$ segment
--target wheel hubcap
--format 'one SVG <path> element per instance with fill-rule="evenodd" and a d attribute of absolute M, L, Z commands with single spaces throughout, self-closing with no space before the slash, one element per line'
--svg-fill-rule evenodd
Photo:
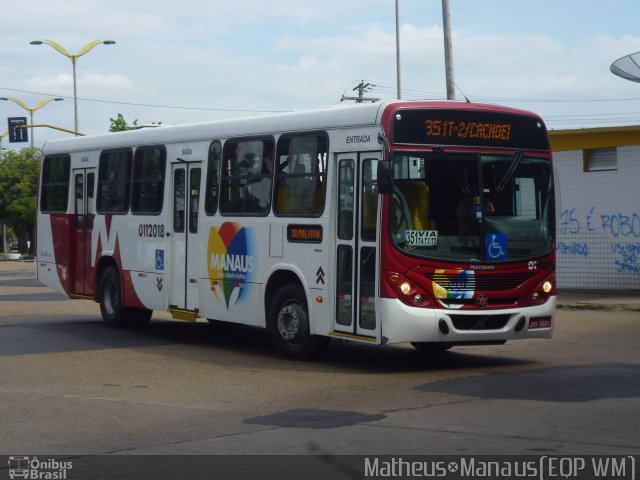
<path fill-rule="evenodd" d="M 300 327 L 300 313 L 298 305 L 287 305 L 281 309 L 278 315 L 277 322 L 278 330 L 283 339 L 290 341 L 294 339 L 298 334 Z"/>

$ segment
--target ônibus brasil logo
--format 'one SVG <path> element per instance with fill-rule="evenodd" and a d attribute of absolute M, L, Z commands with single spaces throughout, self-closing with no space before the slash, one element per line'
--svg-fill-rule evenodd
<path fill-rule="evenodd" d="M 219 301 L 223 298 L 227 307 L 242 303 L 246 298 L 249 285 L 251 281 L 255 263 L 252 233 L 251 230 L 235 222 L 225 222 L 218 228 L 211 226 L 209 234 L 207 255 L 208 261 L 208 271 L 211 282 L 211 290 Z"/>
<path fill-rule="evenodd" d="M 460 301 L 473 298 L 476 285 L 474 270 L 452 269 L 435 269 L 433 277 L 433 291 L 435 296 L 441 304 L 450 309 L 460 309 L 463 305 Z"/>

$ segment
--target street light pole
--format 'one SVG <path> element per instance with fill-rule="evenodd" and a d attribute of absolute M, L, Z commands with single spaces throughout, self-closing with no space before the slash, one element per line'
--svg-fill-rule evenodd
<path fill-rule="evenodd" d="M 6 228 L 6 224 L 7 223 L 3 222 L 3 254 L 6 255 L 7 253 L 7 241 Z M 9 134 L 8 130 L 5 130 L 4 132 L 0 134 L 0 160 L 2 160 L 2 139 Z"/>
<path fill-rule="evenodd" d="M 74 131 L 78 133 L 78 116 L 77 93 L 76 64 L 78 58 L 87 53 L 96 46 L 100 44 L 111 45 L 117 43 L 112 40 L 104 40 L 100 39 L 92 41 L 85 45 L 79 52 L 74 55 L 70 53 L 61 45 L 51 40 L 44 39 L 40 40 L 31 41 L 30 44 L 35 45 L 39 45 L 46 44 L 50 46 L 60 53 L 64 55 L 72 61 L 73 70 L 74 120 Z"/>
<path fill-rule="evenodd" d="M 65 99 L 58 97 L 48 97 L 41 101 L 34 108 L 30 108 L 24 103 L 19 99 L 15 97 L 0 97 L 0 100 L 6 101 L 10 100 L 16 103 L 21 107 L 30 113 L 31 137 L 31 145 L 32 149 L 34 146 L 33 115 L 35 111 L 41 108 L 45 105 L 51 101 L 61 101 Z"/>

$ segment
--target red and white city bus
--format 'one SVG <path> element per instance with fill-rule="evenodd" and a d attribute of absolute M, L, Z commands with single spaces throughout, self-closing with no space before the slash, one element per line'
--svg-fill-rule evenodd
<path fill-rule="evenodd" d="M 40 281 L 71 297 L 99 301 L 104 322 L 114 328 L 148 323 L 153 310 L 171 312 L 174 318 L 194 321 L 200 318 L 267 328 L 278 352 L 293 358 L 307 358 L 319 352 L 332 337 L 373 344 L 410 343 L 420 350 L 437 351 L 458 345 L 503 343 L 508 340 L 552 337 L 556 304 L 554 191 L 550 147 L 545 124 L 533 113 L 489 105 L 444 101 L 436 102 L 396 102 L 338 107 L 316 111 L 147 129 L 51 141 L 44 146 L 37 221 L 37 273 Z"/>

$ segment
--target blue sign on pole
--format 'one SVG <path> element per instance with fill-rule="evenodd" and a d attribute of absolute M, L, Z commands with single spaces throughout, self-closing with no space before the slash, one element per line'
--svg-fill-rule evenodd
<path fill-rule="evenodd" d="M 27 128 L 21 127 L 27 125 L 27 117 L 9 117 L 8 120 L 9 142 L 12 143 L 24 142 L 28 142 L 28 132 Z"/>

